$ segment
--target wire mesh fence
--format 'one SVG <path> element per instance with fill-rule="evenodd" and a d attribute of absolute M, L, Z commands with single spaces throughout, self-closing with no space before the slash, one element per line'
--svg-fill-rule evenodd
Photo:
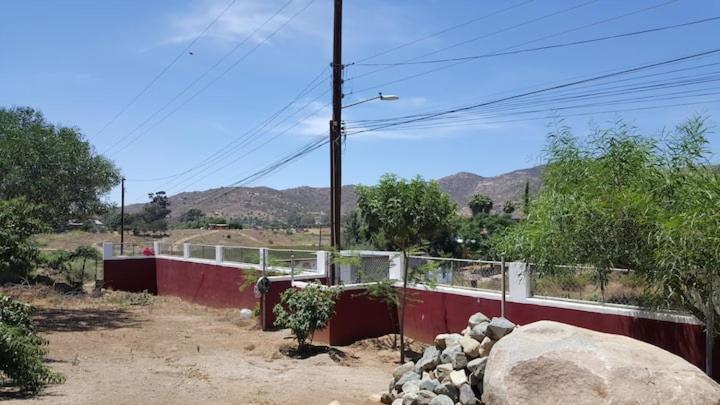
<path fill-rule="evenodd" d="M 237 246 L 223 246 L 223 261 L 237 263 L 243 263 L 259 265 L 260 263 L 260 249 L 258 248 L 243 247 Z"/>
<path fill-rule="evenodd" d="M 381 254 L 375 255 L 355 253 L 350 252 L 346 257 L 356 257 L 351 261 L 355 264 L 348 264 L 349 269 L 345 273 L 341 272 L 341 281 L 346 284 L 365 283 L 370 283 L 388 279 L 391 262 L 391 258 L 388 254 L 383 255 Z"/>
<path fill-rule="evenodd" d="M 159 246 L 159 251 L 157 254 L 167 255 L 177 257 L 184 257 L 184 249 L 182 244 L 160 243 Z"/>
<path fill-rule="evenodd" d="M 305 272 L 306 273 L 315 273 L 318 271 L 317 266 L 317 252 L 309 250 L 275 249 L 267 249 L 267 255 L 268 265 L 270 268 L 291 269 L 297 274 Z"/>
<path fill-rule="evenodd" d="M 502 290 L 503 262 L 430 257 L 420 256 L 410 256 L 408 266 L 412 269 L 416 269 L 422 266 L 426 266 L 429 279 L 433 279 L 439 285 L 443 285 L 455 287 L 480 289 L 485 290 L 498 291 Z"/>
<path fill-rule="evenodd" d="M 551 271 L 545 271 L 541 272 L 531 267 L 530 272 L 532 279 L 532 295 L 541 297 L 556 298 L 599 303 L 638 306 L 642 306 L 645 301 L 646 283 L 635 271 L 622 269 L 612 269 L 607 273 L 606 282 L 603 286 L 599 281 L 603 279 L 595 269 L 587 267 L 579 267 L 563 266 L 555 268 Z"/>
<path fill-rule="evenodd" d="M 191 258 L 211 260 L 215 260 L 216 256 L 216 247 L 210 245 L 191 244 L 189 247 L 189 257 Z"/>
<path fill-rule="evenodd" d="M 113 243 L 113 256 L 117 257 L 122 256 L 150 256 L 154 255 L 153 247 L 153 243 L 154 242 L 150 241 L 146 243 Z"/>

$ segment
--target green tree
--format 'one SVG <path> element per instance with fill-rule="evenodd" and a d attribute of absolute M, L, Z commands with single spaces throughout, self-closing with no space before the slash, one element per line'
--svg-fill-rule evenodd
<path fill-rule="evenodd" d="M 157 191 L 159 192 L 147 194 L 151 201 L 144 205 L 142 212 L 132 218 L 133 228 L 134 233 L 138 234 L 150 232 L 152 233 L 165 232 L 168 228 L 167 218 L 171 212 L 169 207 L 170 203 L 164 191 Z"/>
<path fill-rule="evenodd" d="M 513 213 L 516 209 L 516 206 L 514 202 L 512 201 L 506 201 L 503 206 L 503 211 L 504 213 L 509 215 Z"/>
<path fill-rule="evenodd" d="M 472 212 L 472 215 L 476 215 L 480 213 L 488 213 L 493 209 L 494 203 L 492 199 L 488 196 L 479 194 L 474 194 L 467 203 Z"/>
<path fill-rule="evenodd" d="M 53 371 L 44 363 L 43 358 L 47 351 L 46 347 L 47 341 L 36 334 L 31 317 L 34 309 L 29 305 L 13 299 L 7 296 L 0 296 L 0 372 L 9 380 L 11 384 L 25 391 L 35 394 L 48 384 L 63 382 L 64 378 L 59 374 Z"/>
<path fill-rule="evenodd" d="M 462 247 L 466 249 L 461 252 L 463 256 L 470 256 L 489 260 L 499 258 L 494 249 L 494 241 L 497 236 L 502 234 L 510 227 L 515 225 L 515 221 L 507 214 L 485 213 L 480 213 L 472 217 L 462 219 L 458 227 L 458 235 L 462 240 Z"/>
<path fill-rule="evenodd" d="M 36 205 L 29 203 L 23 198 L 4 201 L 0 199 L 0 277 L 7 280 L 16 277 L 25 277 L 36 265 L 38 261 L 38 250 L 32 239 L 33 235 L 41 232 L 46 229 L 45 224 L 39 219 L 41 208 Z"/>
<path fill-rule="evenodd" d="M 85 140 L 77 129 L 50 124 L 39 111 L 27 107 L 6 109 L 0 107 L 0 182 L 0 199 L 10 199 L 23 197 L 28 201 L 41 207 L 40 215 L 42 220 L 55 228 L 63 228 L 69 220 L 85 220 L 103 213 L 107 206 L 99 198 L 120 182 L 119 170 L 108 159 L 95 153 L 91 145 Z"/>
<path fill-rule="evenodd" d="M 408 284 L 433 281 L 427 266 L 410 267 L 408 257 L 411 251 L 428 245 L 437 239 L 442 238 L 449 232 L 456 216 L 456 205 L 440 188 L 438 183 L 425 181 L 419 176 L 409 181 L 400 179 L 393 175 L 389 174 L 382 177 L 377 186 L 357 186 L 359 212 L 367 226 L 372 239 L 402 252 L 404 265 L 402 293 L 399 302 L 400 315 L 399 320 L 401 361 L 404 362 L 404 324 L 406 308 L 408 300 Z"/>
<path fill-rule="evenodd" d="M 275 326 L 290 329 L 298 342 L 298 352 L 304 352 L 307 348 L 308 341 L 312 341 L 315 331 L 325 328 L 335 312 L 335 304 L 340 292 L 337 288 L 329 288 L 316 284 L 311 284 L 302 289 L 289 288 L 281 294 L 280 301 L 272 310 L 276 315 Z"/>
<path fill-rule="evenodd" d="M 197 221 L 203 218 L 205 218 L 205 214 L 200 209 L 194 208 L 192 208 L 181 214 L 178 220 L 181 222 L 185 222 L 185 223 Z"/>

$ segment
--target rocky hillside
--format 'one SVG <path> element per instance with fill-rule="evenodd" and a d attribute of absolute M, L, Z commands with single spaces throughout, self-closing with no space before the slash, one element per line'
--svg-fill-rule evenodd
<path fill-rule="evenodd" d="M 280 190 L 266 187 L 248 187 L 220 188 L 201 191 L 180 193 L 169 197 L 172 210 L 172 217 L 176 218 L 191 208 L 198 208 L 208 214 L 231 218 L 247 218 L 251 217 L 270 221 L 274 220 L 285 221 L 292 216 L 316 216 L 320 222 L 328 210 L 329 200 L 329 188 L 303 187 Z M 461 207 L 465 207 L 470 197 L 476 193 L 489 195 L 496 203 L 496 209 L 500 209 L 505 201 L 521 201 L 526 181 L 529 181 L 532 193 L 540 187 L 542 166 L 510 172 L 492 177 L 484 177 L 472 173 L 462 172 L 438 179 L 440 185 Z M 356 206 L 356 197 L 353 185 L 343 186 L 343 212 L 347 212 Z M 139 209 L 140 204 L 128 207 L 129 212 Z"/>

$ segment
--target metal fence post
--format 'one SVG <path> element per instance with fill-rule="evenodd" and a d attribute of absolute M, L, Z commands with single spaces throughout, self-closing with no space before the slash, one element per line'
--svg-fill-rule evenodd
<path fill-rule="evenodd" d="M 506 310 L 506 271 L 504 257 L 501 257 L 501 317 L 505 318 Z"/>

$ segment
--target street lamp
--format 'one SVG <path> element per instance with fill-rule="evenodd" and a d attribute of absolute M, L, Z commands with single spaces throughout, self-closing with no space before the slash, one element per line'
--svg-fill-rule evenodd
<path fill-rule="evenodd" d="M 342 107 L 343 109 L 351 107 L 357 105 L 361 104 L 378 99 L 384 101 L 395 101 L 399 99 L 399 96 L 395 95 L 383 95 L 382 93 L 378 93 L 378 96 L 377 96 L 360 101 L 343 106 Z"/>

